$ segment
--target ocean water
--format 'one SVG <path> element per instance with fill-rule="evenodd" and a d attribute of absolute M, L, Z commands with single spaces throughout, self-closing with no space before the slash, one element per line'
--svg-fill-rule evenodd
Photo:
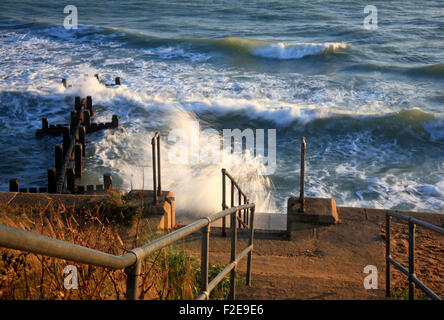
<path fill-rule="evenodd" d="M 363 24 L 366 15 L 364 1 L 256 1 L 252 0 L 140 1 L 44 1 L 2 0 L 0 4 L 0 143 L 2 150 L 0 160 L 0 189 L 7 190 L 9 178 L 17 177 L 21 186 L 45 186 L 47 179 L 46 170 L 53 166 L 54 145 L 60 143 L 61 137 L 34 137 L 35 130 L 41 127 L 41 117 L 48 117 L 51 123 L 68 123 L 75 95 L 92 95 L 98 114 L 97 121 L 109 120 L 112 114 L 119 114 L 122 131 L 108 130 L 87 135 L 87 155 L 82 183 L 98 184 L 103 173 L 111 172 L 118 188 L 151 188 L 151 167 L 141 168 L 151 165 L 151 137 L 158 129 L 162 134 L 162 188 L 172 190 L 176 196 L 178 214 L 205 215 L 218 211 L 221 203 L 221 167 L 227 168 L 262 212 L 285 212 L 286 198 L 299 192 L 300 138 L 307 137 L 306 195 L 310 196 L 333 197 L 339 205 L 444 212 L 444 3 L 438 0 L 418 1 L 372 1 L 378 10 L 378 29 L 366 30 Z M 196 163 L 177 165 L 169 162 L 167 155 L 174 145 L 166 139 L 174 128 L 188 128 L 198 120 L 201 129 L 276 129 L 277 171 L 265 177 L 257 172 L 262 165 L 249 155 L 249 161 L 238 165 L 228 162 L 210 164 Z M 78 29 L 67 30 L 62 26 L 66 15 L 63 10 L 68 3 L 78 8 Z M 111 83 L 116 76 L 122 77 L 122 87 L 106 87 L 91 76 L 96 72 L 105 83 Z M 61 84 L 61 78 L 67 78 L 70 87 L 65 89 Z"/>

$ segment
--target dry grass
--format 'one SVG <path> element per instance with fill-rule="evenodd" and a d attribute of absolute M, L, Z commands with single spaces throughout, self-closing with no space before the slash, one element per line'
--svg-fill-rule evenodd
<path fill-rule="evenodd" d="M 109 200 L 102 204 L 80 210 L 64 208 L 63 203 L 55 203 L 46 207 L 18 208 L 0 204 L 0 223 L 73 243 L 116 255 L 122 254 L 133 248 L 137 238 L 140 245 L 160 235 L 146 229 L 146 225 L 136 212 L 125 212 L 125 205 L 115 195 L 111 195 Z M 123 270 L 112 270 L 14 250 L 0 248 L 0 299 L 54 299 L 58 300 L 77 299 L 85 300 L 100 299 L 110 299 L 117 300 L 124 299 L 126 288 L 126 276 Z M 140 279 L 140 299 L 193 299 L 199 292 L 200 266 L 199 261 L 185 253 L 180 244 L 157 251 L 143 263 Z M 78 270 L 78 289 L 65 289 L 63 283 L 66 276 L 63 271 L 66 265 L 75 265 Z M 219 296 L 223 298 L 224 289 L 220 288 Z"/>

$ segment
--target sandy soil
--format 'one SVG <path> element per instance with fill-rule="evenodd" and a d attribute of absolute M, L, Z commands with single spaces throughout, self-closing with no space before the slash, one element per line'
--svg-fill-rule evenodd
<path fill-rule="evenodd" d="M 258 230 L 255 234 L 252 275 L 252 287 L 240 286 L 237 290 L 237 299 L 385 299 L 385 211 L 381 210 L 352 208 L 337 208 L 341 223 L 337 225 L 307 228 L 293 234 L 290 242 L 284 232 L 267 232 Z M 444 297 L 444 237 L 434 232 L 418 227 L 416 245 L 416 273 L 419 279 L 439 295 Z M 407 267 L 407 258 L 408 244 L 406 223 L 392 222 L 392 256 Z M 229 262 L 230 238 L 221 238 L 219 229 L 214 228 L 211 233 L 210 248 L 210 262 L 225 263 Z M 378 271 L 378 290 L 368 290 L 364 288 L 363 281 L 366 276 L 363 272 L 366 265 L 375 265 Z M 421 213 L 401 212 L 444 227 L 444 215 Z M 407 277 L 392 266 L 392 290 L 407 288 Z M 198 257 L 200 256 L 200 235 L 196 234 L 187 239 L 187 247 L 190 252 Z M 239 236 L 238 253 L 247 245 L 247 231 L 242 231 Z M 239 267 L 240 274 L 245 273 L 246 264 L 243 260 Z"/>

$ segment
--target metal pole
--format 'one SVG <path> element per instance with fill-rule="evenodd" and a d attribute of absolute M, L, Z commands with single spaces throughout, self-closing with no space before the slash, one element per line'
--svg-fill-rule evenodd
<path fill-rule="evenodd" d="M 248 210 L 250 210 L 250 231 L 249 246 L 253 245 L 254 237 L 254 217 L 255 207 L 252 208 Z M 246 284 L 248 286 L 252 285 L 251 284 L 251 268 L 252 256 L 252 252 L 251 250 L 248 254 L 247 261 Z"/>
<path fill-rule="evenodd" d="M 222 211 L 225 210 L 226 204 L 226 180 L 225 169 L 222 169 Z M 226 237 L 226 217 L 224 216 L 222 220 L 222 236 L 225 237 Z"/>
<path fill-rule="evenodd" d="M 126 299 L 129 300 L 135 300 L 139 299 L 139 286 L 138 282 L 141 269 L 141 261 L 137 261 L 136 263 L 124 269 L 126 276 L 127 274 L 126 289 Z"/>
<path fill-rule="evenodd" d="M 158 177 L 158 194 L 160 198 L 161 196 L 161 168 L 160 151 L 160 133 L 157 137 L 157 157 L 158 173 L 157 171 Z"/>
<path fill-rule="evenodd" d="M 209 258 L 209 243 L 210 225 L 208 225 L 202 229 L 202 236 L 201 259 L 201 294 L 205 294 L 208 300 L 209 297 L 208 290 L 208 280 Z"/>
<path fill-rule="evenodd" d="M 390 226 L 391 216 L 386 213 L 386 297 L 390 297 L 391 295 L 390 289 L 391 275 L 391 271 L 390 269 L 391 267 L 389 259 L 390 257 Z"/>
<path fill-rule="evenodd" d="M 239 210 L 238 214 L 239 218 L 238 224 L 238 228 L 241 228 L 242 214 L 242 210 Z M 242 201 L 241 198 L 241 191 L 242 190 L 238 189 L 238 204 L 239 206 L 243 203 L 240 202 Z"/>
<path fill-rule="evenodd" d="M 156 189 L 157 191 L 156 174 L 156 159 L 155 144 L 153 140 L 152 142 L 152 156 L 153 174 L 153 197 L 154 205 L 156 205 L 157 201 L 157 194 Z"/>
<path fill-rule="evenodd" d="M 234 181 L 231 179 L 230 178 L 231 182 L 231 207 L 234 207 Z M 230 223 L 230 227 L 232 228 L 233 227 L 232 223 Z M 230 222 L 234 221 L 232 219 L 231 218 Z M 236 219 L 234 220 L 235 222 L 236 220 Z M 235 214 L 237 214 L 236 212 Z"/>
<path fill-rule="evenodd" d="M 409 300 L 414 300 L 415 294 L 415 286 L 413 280 L 414 275 L 415 277 L 415 266 L 414 262 L 415 258 L 415 224 L 409 220 L 408 227 L 409 225 Z"/>
<path fill-rule="evenodd" d="M 237 233 L 237 229 L 236 218 L 237 212 L 235 212 L 231 214 L 231 227 L 232 231 L 231 248 L 231 257 L 230 262 L 234 262 L 236 258 L 236 251 Z M 230 287 L 229 298 L 230 300 L 234 300 L 236 295 L 235 280 L 236 276 L 236 266 L 233 266 L 235 267 L 231 270 L 230 277 Z M 233 192 L 232 190 L 232 194 L 233 196 Z"/>
<path fill-rule="evenodd" d="M 305 165 L 306 145 L 306 138 L 302 136 L 301 145 L 301 163 L 300 182 L 300 212 L 305 212 L 305 206 L 304 191 L 305 171 Z"/>

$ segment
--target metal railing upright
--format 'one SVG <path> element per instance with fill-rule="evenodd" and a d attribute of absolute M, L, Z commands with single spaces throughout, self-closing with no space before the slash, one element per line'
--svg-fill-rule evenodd
<path fill-rule="evenodd" d="M 152 145 L 152 155 L 153 177 L 153 200 L 155 206 L 159 197 L 160 198 L 162 194 L 161 181 L 161 172 L 160 149 L 160 132 L 156 132 L 153 138 L 151 143 Z"/>
<path fill-rule="evenodd" d="M 394 212 L 387 211 L 386 214 L 386 296 L 391 297 L 391 292 L 390 288 L 391 284 L 391 264 L 392 264 L 403 273 L 408 276 L 409 286 L 409 300 L 414 300 L 415 292 L 415 284 L 431 298 L 434 300 L 440 300 L 442 299 L 416 277 L 415 270 L 415 234 L 416 224 L 439 233 L 444 234 L 444 228 L 437 226 L 415 218 L 407 216 Z M 406 268 L 390 256 L 390 226 L 392 217 L 408 221 L 409 233 L 409 243 L 408 258 L 409 264 L 408 269 Z"/>
<path fill-rule="evenodd" d="M 222 210 L 232 207 L 234 207 L 235 199 L 235 187 L 238 191 L 238 205 L 241 205 L 243 199 L 243 204 L 248 204 L 249 202 L 247 197 L 233 177 L 229 174 L 224 167 L 222 170 Z M 243 213 L 239 212 L 239 216 L 237 218 L 239 228 L 248 228 L 249 220 L 248 214 L 248 210 L 244 210 Z M 226 177 L 230 180 L 231 184 L 230 201 L 230 206 L 227 205 L 226 200 Z M 226 237 L 226 220 L 225 217 L 222 221 L 222 236 Z"/>

